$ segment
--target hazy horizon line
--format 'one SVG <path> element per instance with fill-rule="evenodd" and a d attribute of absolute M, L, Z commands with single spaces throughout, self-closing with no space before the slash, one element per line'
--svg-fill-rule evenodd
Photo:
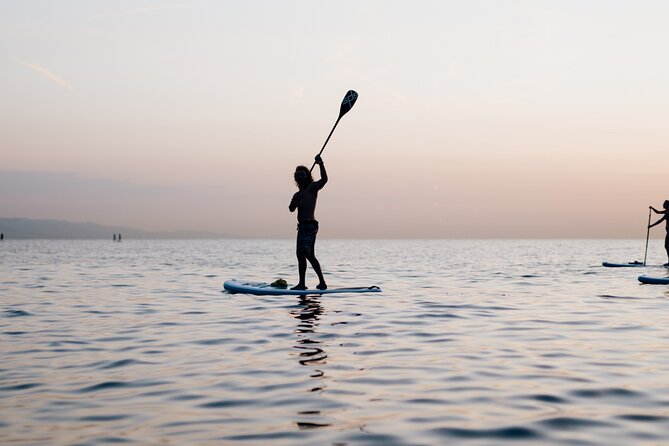
<path fill-rule="evenodd" d="M 76 221 L 53 218 L 7 217 L 0 216 L 0 220 L 24 220 L 37 223 L 55 223 L 75 225 L 90 225 L 99 230 L 109 230 L 111 235 L 109 240 L 120 231 L 128 231 L 132 234 L 123 237 L 127 240 L 261 240 L 294 240 L 294 236 L 249 235 L 247 236 L 201 229 L 172 229 L 168 230 L 129 226 L 117 224 L 109 224 L 90 221 Z M 644 237 L 602 237 L 590 236 L 574 237 L 554 236 L 532 237 L 510 237 L 506 236 L 484 237 L 398 237 L 333 237 L 325 235 L 320 235 L 319 240 L 433 240 L 583 240 L 644 240 Z M 10 237 L 11 229 L 5 229 L 0 226 L 0 232 L 4 233 L 4 240 L 105 240 L 109 237 L 101 236 L 82 237 L 68 236 L 28 236 Z M 652 240 L 661 240 L 665 237 L 656 235 L 648 238 Z M 138 236 L 132 235 L 133 231 L 142 234 Z M 160 237 L 161 233 L 166 237 Z"/>

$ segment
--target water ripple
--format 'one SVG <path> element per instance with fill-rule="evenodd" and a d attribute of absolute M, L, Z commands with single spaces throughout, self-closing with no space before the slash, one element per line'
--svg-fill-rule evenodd
<path fill-rule="evenodd" d="M 136 381 L 132 382 L 126 381 L 108 381 L 77 389 L 76 392 L 81 393 L 88 393 L 109 390 L 114 390 L 128 388 L 139 388 L 169 384 L 168 382 L 162 381 Z"/>
<path fill-rule="evenodd" d="M 32 316 L 34 315 L 29 312 L 25 311 L 22 310 L 8 309 L 3 312 L 3 316 L 8 318 L 19 317 Z"/>
<path fill-rule="evenodd" d="M 603 258 L 632 258 L 640 246 L 634 241 L 353 241 L 319 240 L 319 253 L 330 284 L 381 285 L 385 292 L 370 296 L 267 297 L 221 294 L 221 281 L 234 277 L 263 280 L 273 277 L 295 278 L 294 240 L 152 241 L 130 240 L 119 245 L 96 241 L 17 241 L 17 249 L 0 251 L 0 261 L 11 280 L 2 282 L 0 392 L 3 445 L 153 443 L 161 439 L 170 444 L 194 444 L 361 445 L 503 444 L 590 445 L 662 444 L 669 435 L 669 366 L 662 351 L 669 334 L 666 316 L 667 289 L 638 286 L 635 272 L 608 270 L 599 266 Z M 664 253 L 661 245 L 648 255 L 657 258 Z"/>
<path fill-rule="evenodd" d="M 451 428 L 432 429 L 432 433 L 442 437 L 450 437 L 464 439 L 492 439 L 501 441 L 504 440 L 511 440 L 516 441 L 532 439 L 540 439 L 544 437 L 541 432 L 534 429 L 530 429 L 525 427 L 514 426 L 510 427 L 491 429 L 473 429 Z"/>

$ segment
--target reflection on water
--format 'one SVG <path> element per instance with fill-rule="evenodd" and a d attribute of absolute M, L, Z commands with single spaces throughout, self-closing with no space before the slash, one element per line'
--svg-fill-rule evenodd
<path fill-rule="evenodd" d="M 324 311 L 317 297 L 307 296 L 301 296 L 299 299 L 299 306 L 297 310 L 292 311 L 293 316 L 300 321 L 295 331 L 298 336 L 298 345 L 294 347 L 302 351 L 299 354 L 301 365 L 312 366 L 325 363 L 327 356 L 321 347 L 321 342 L 317 340 L 315 335 L 319 320 Z M 323 372 L 316 370 L 315 377 L 321 377 Z"/>
<path fill-rule="evenodd" d="M 326 364 L 327 354 L 325 353 L 323 343 L 319 341 L 316 331 L 321 317 L 324 311 L 319 298 L 315 296 L 299 296 L 299 303 L 297 308 L 290 312 L 299 322 L 295 330 L 297 337 L 297 344 L 294 348 L 298 350 L 299 364 L 313 369 L 310 373 L 310 377 L 317 380 L 317 385 L 311 388 L 309 392 L 319 392 L 324 390 L 324 372 L 316 367 L 320 365 Z M 297 426 L 301 429 L 311 429 L 330 426 L 328 423 L 319 423 L 308 421 L 296 421 Z M 309 415 L 311 416 L 320 415 L 320 411 L 313 411 L 298 411 L 298 415 Z"/>
<path fill-rule="evenodd" d="M 382 286 L 383 294 L 295 297 L 230 295 L 221 292 L 223 280 L 234 278 L 265 282 L 295 274 L 293 241 L 249 240 L 193 241 L 9 241 L 0 247 L 0 433 L 3 444 L 25 445 L 186 444 L 373 444 L 396 445 L 469 444 L 615 445 L 663 444 L 669 436 L 669 325 L 666 319 L 669 287 L 638 284 L 635 271 L 603 268 L 601 261 L 631 261 L 643 254 L 644 241 L 568 240 L 524 241 L 319 241 L 319 255 L 332 286 Z M 651 242 L 648 259 L 664 259 L 663 245 Z M 666 276 L 663 268 L 649 267 L 643 274 Z"/>

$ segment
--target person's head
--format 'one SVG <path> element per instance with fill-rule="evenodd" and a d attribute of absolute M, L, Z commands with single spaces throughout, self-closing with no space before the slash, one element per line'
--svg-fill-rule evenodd
<path fill-rule="evenodd" d="M 296 167 L 294 175 L 294 179 L 297 186 L 302 187 L 309 184 L 313 182 L 313 178 L 308 168 L 302 165 Z"/>
<path fill-rule="evenodd" d="M 663 204 L 663 206 L 665 210 L 669 210 L 669 200 L 665 200 Z"/>

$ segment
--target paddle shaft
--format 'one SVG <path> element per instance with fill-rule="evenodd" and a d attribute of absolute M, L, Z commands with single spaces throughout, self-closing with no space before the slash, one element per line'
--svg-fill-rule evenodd
<path fill-rule="evenodd" d="M 646 264 L 647 254 L 649 238 L 650 225 L 651 217 L 651 210 L 649 209 L 648 221 L 647 228 L 647 233 L 645 250 L 644 259 L 644 267 Z"/>
<path fill-rule="evenodd" d="M 353 90 L 349 90 L 344 97 L 341 103 L 340 110 L 338 118 L 335 123 L 324 144 L 317 156 L 318 157 L 322 154 L 328 142 L 339 122 L 344 115 L 349 112 L 357 100 L 359 94 Z M 316 164 L 315 161 L 309 171 L 311 173 Z"/>
<path fill-rule="evenodd" d="M 324 150 L 329 140 L 340 120 L 343 115 L 341 113 L 334 125 L 325 142 L 322 148 L 318 154 L 318 156 L 320 156 Z M 310 169 L 310 173 L 312 171 L 316 164 L 316 162 L 315 161 Z"/>

